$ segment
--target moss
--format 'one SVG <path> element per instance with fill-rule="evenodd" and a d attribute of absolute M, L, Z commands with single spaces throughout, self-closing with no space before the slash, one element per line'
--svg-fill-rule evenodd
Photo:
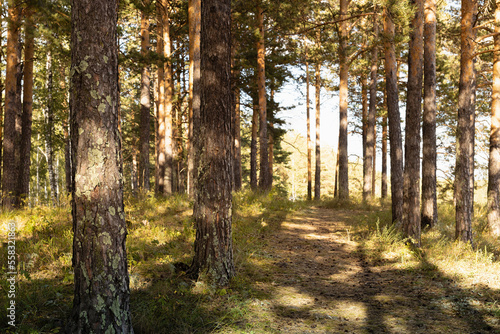
<path fill-rule="evenodd" d="M 110 245 L 112 244 L 111 239 L 111 237 L 109 233 L 108 232 L 105 232 L 101 233 L 102 240 L 105 245 Z"/>
<path fill-rule="evenodd" d="M 87 61 L 83 60 L 80 63 L 79 67 L 82 72 L 86 71 L 86 69 L 87 69 L 89 65 Z"/>
<path fill-rule="evenodd" d="M 112 309 L 111 310 L 115 316 L 117 325 L 120 326 L 121 326 L 122 323 L 121 318 L 120 299 L 119 295 L 118 297 L 117 295 L 115 300 L 114 300 L 112 305 L 110 309 Z"/>
<path fill-rule="evenodd" d="M 98 99 L 98 95 L 97 91 L 93 90 L 91 90 L 90 93 L 92 98 L 96 100 Z"/>
<path fill-rule="evenodd" d="M 98 295 L 97 298 L 97 305 L 95 305 L 95 309 L 99 312 L 105 308 L 105 302 L 101 295 Z"/>
<path fill-rule="evenodd" d="M 100 103 L 102 104 L 99 104 L 98 109 L 99 112 L 104 113 L 106 108 L 106 105 L 104 103 Z"/>
<path fill-rule="evenodd" d="M 103 55 L 103 59 L 106 64 L 108 63 L 108 59 L 110 59 L 105 55 Z"/>
<path fill-rule="evenodd" d="M 109 325 L 107 330 L 106 330 L 105 334 L 115 334 L 115 331 L 112 325 Z"/>
<path fill-rule="evenodd" d="M 108 209 L 110 214 L 113 216 L 115 216 L 116 212 L 114 207 L 110 206 Z"/>

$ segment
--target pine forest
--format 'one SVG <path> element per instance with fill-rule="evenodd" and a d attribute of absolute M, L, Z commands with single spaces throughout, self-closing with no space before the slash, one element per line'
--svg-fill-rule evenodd
<path fill-rule="evenodd" d="M 0 0 L 0 333 L 155 333 L 500 333 L 500 0 L 55 0 Z"/>

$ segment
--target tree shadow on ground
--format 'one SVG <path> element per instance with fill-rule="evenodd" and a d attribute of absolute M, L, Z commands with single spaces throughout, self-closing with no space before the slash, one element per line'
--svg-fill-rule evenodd
<path fill-rule="evenodd" d="M 131 308 L 135 334 L 148 333 L 338 333 L 500 333 L 500 325 L 483 306 L 488 303 L 496 303 L 500 298 L 500 292 L 484 286 L 463 288 L 422 256 L 415 267 L 398 269 L 397 260 L 385 259 L 382 247 L 368 248 L 352 240 L 352 227 L 349 222 L 355 212 L 311 208 L 290 217 L 284 212 L 276 213 L 271 209 L 247 218 L 249 224 L 269 224 L 251 235 L 237 235 L 238 241 L 235 251 L 237 274 L 229 289 L 217 290 L 198 282 L 194 282 L 172 269 L 172 262 L 188 259 L 189 244 L 182 236 L 167 245 L 138 243 L 138 249 L 147 249 L 149 255 L 140 271 L 131 273 L 131 281 L 137 279 L 141 284 L 134 283 L 131 295 Z M 55 332 L 62 327 L 70 312 L 73 292 L 71 284 L 62 282 L 62 276 L 48 279 L 24 280 L 18 284 L 19 315 L 23 322 L 16 332 Z M 180 247 L 186 254 L 166 262 L 161 260 L 171 247 Z M 1 323 L 0 330 L 7 331 L 7 326 Z"/>

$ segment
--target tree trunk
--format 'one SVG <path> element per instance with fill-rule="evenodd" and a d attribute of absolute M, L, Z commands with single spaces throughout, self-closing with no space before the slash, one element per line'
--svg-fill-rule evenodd
<path fill-rule="evenodd" d="M 348 159 L 348 118 L 347 114 L 348 104 L 348 74 L 349 68 L 347 50 L 348 27 L 347 26 L 348 22 L 345 20 L 340 22 L 339 60 L 339 199 L 348 199 L 349 197 Z M 340 20 L 347 18 L 348 0 L 340 0 Z"/>
<path fill-rule="evenodd" d="M 266 85 L 265 87 L 265 56 L 264 33 L 264 17 L 263 10 L 261 7 L 260 0 L 256 0 L 258 1 L 256 9 L 256 17 L 259 33 L 259 37 L 257 43 L 257 62 L 258 84 L 258 94 L 260 123 L 260 138 L 259 142 L 260 146 L 260 164 L 259 187 L 261 191 L 270 191 L 272 184 L 270 178 L 269 159 L 268 154 L 269 150 L 268 143 L 267 116 Z"/>
<path fill-rule="evenodd" d="M 390 12 L 390 8 L 384 8 L 384 31 L 386 38 L 384 42 L 385 56 L 386 87 L 387 93 L 387 103 L 389 127 L 390 149 L 391 171 L 392 218 L 392 221 L 401 224 L 403 217 L 403 155 L 401 134 L 400 121 L 397 72 L 397 65 L 394 47 L 394 41 L 395 29 Z"/>
<path fill-rule="evenodd" d="M 160 60 L 158 63 L 158 68 L 157 72 L 158 77 L 157 110 L 157 130 L 158 136 L 157 140 L 156 165 L 157 181 L 155 187 L 155 191 L 157 195 L 163 195 L 165 192 L 166 157 L 165 137 L 166 133 L 165 112 L 165 80 L 164 61 Z M 160 55 L 164 55 L 165 45 L 163 38 L 164 13 L 166 9 L 162 1 L 156 1 L 157 13 L 158 30 L 157 53 Z"/>
<path fill-rule="evenodd" d="M 422 97 L 423 59 L 423 28 L 424 0 L 413 0 L 412 2 L 415 6 L 415 15 L 411 23 L 412 31 L 409 44 L 407 97 L 405 141 L 405 152 L 403 212 L 403 231 L 406 236 L 411 237 L 418 247 L 420 244 L 421 225 L 420 204 L 420 129 Z"/>
<path fill-rule="evenodd" d="M 377 110 L 377 83 L 378 61 L 378 48 L 374 47 L 372 50 L 371 59 L 370 86 L 370 94 L 369 109 L 367 119 L 366 144 L 366 151 L 365 174 L 363 194 L 364 199 L 367 201 L 371 200 L 374 196 L 375 184 L 375 164 L 376 150 L 375 129 L 376 125 L 375 122 Z M 374 38 L 378 40 L 378 27 L 377 18 L 375 15 L 373 21 Z"/>
<path fill-rule="evenodd" d="M 258 122 L 259 112 L 258 99 L 254 96 L 253 101 L 252 127 L 251 131 L 252 131 L 251 143 L 250 164 L 250 185 L 253 190 L 257 189 L 257 142 Z"/>
<path fill-rule="evenodd" d="M 148 60 L 150 44 L 149 37 L 149 26 L 150 24 L 148 14 L 142 11 L 141 16 L 141 53 L 144 62 L 142 65 L 141 80 L 140 103 L 140 149 L 139 172 L 139 186 L 146 192 L 150 190 L 149 152 L 150 136 L 150 110 L 151 106 L 150 95 L 150 74 Z"/>
<path fill-rule="evenodd" d="M 2 93 L 4 88 L 2 80 L 2 76 L 0 74 L 0 206 L 2 202 L 2 183 L 3 185 L 2 178 L 2 171 L 3 151 L 3 112 Z M 0 40 L 3 40 L 3 29 L 0 29 Z M 4 11 L 3 10 L 3 1 L 0 1 L 0 10 Z M 3 23 L 3 19 L 1 15 L 0 16 L 0 27 L 1 27 Z M 2 54 L 0 51 L 0 62 L 2 62 Z"/>
<path fill-rule="evenodd" d="M 495 32 L 498 34 L 494 36 L 494 48 L 493 77 L 492 100 L 491 132 L 490 137 L 489 171 L 488 186 L 488 223 L 492 234 L 497 237 L 500 236 L 500 0 L 496 0 L 495 17 Z"/>
<path fill-rule="evenodd" d="M 312 150 L 311 133 L 310 108 L 310 81 L 309 70 L 308 55 L 308 51 L 306 47 L 306 60 L 305 64 L 306 68 L 306 106 L 307 128 L 307 199 L 309 202 L 312 198 Z"/>
<path fill-rule="evenodd" d="M 476 0 L 462 0 L 461 15 L 461 48 L 460 75 L 458 107 L 457 142 L 455 182 L 456 214 L 456 238 L 464 242 L 472 243 L 473 188 L 473 178 L 474 168 L 473 164 L 474 154 L 473 145 L 474 141 L 475 93 L 474 49 L 474 40 L 476 35 L 473 26 L 476 21 L 477 11 L 477 4 Z"/>
<path fill-rule="evenodd" d="M 388 146 L 387 139 L 388 141 L 388 125 L 387 112 L 385 112 L 382 118 L 382 160 L 381 193 L 381 198 L 387 198 L 388 188 L 387 166 Z"/>
<path fill-rule="evenodd" d="M 163 5 L 164 10 L 163 31 L 164 51 L 163 55 L 167 61 L 164 64 L 165 86 L 165 100 L 164 98 L 165 106 L 164 105 L 165 113 L 165 150 L 166 160 L 165 183 L 165 194 L 167 195 L 171 194 L 175 191 L 174 184 L 174 162 L 173 155 L 174 157 L 173 148 L 174 141 L 173 132 L 173 116 L 174 112 L 173 109 L 174 87 L 172 73 L 172 64 L 171 60 L 172 52 L 172 44 L 170 32 L 170 22 L 168 6 L 169 2 L 166 0 L 161 0 Z"/>
<path fill-rule="evenodd" d="M 118 80 L 117 11 L 116 3 L 103 0 L 81 0 L 72 2 L 72 35 L 71 56 L 72 60 L 71 93 L 71 129 L 74 184 L 72 198 L 72 208 L 74 239 L 73 244 L 74 294 L 73 309 L 66 330 L 70 333 L 133 333 L 129 303 L 129 283 L 125 242 L 127 233 L 123 202 L 122 166 L 120 134 L 118 130 L 118 107 L 119 103 Z"/>
<path fill-rule="evenodd" d="M 268 134 L 269 152 L 268 154 L 269 158 L 269 173 L 271 188 L 272 186 L 274 172 L 273 174 L 274 160 L 274 125 L 273 121 L 274 117 L 274 110 L 271 109 L 269 119 L 270 117 Z M 275 102 L 274 97 L 275 92 L 272 88 L 270 94 L 271 105 L 275 106 Z"/>
<path fill-rule="evenodd" d="M 25 24 L 25 52 L 24 73 L 22 126 L 21 145 L 20 151 L 21 156 L 20 163 L 19 187 L 18 191 L 21 201 L 21 205 L 25 205 L 29 197 L 30 173 L 30 163 L 32 123 L 33 89 L 33 75 L 34 53 L 34 29 L 33 12 L 31 8 L 27 9 Z"/>
<path fill-rule="evenodd" d="M 320 131 L 320 104 L 321 84 L 321 80 L 320 73 L 321 65 L 318 59 L 315 65 L 315 94 L 316 116 L 316 137 L 315 150 L 315 175 L 314 198 L 315 200 L 319 201 L 321 196 L 320 192 L 321 190 L 321 154 Z M 319 44 L 319 37 L 318 42 Z"/>
<path fill-rule="evenodd" d="M 53 97 L 53 82 L 52 59 L 51 51 L 48 50 L 46 67 L 47 73 L 46 83 L 47 87 L 47 99 L 45 113 L 45 149 L 47 160 L 47 165 L 49 176 L 49 180 L 51 199 L 54 206 L 58 206 L 58 197 L 56 177 L 54 166 L 53 132 L 54 124 Z"/>
<path fill-rule="evenodd" d="M 241 122 L 240 107 L 240 91 L 238 87 L 233 90 L 235 104 L 234 102 L 234 157 L 234 190 L 237 191 L 241 190 L 242 186 L 242 175 L 241 152 L 241 130 L 240 126 Z"/>
<path fill-rule="evenodd" d="M 200 82 L 200 40 L 201 0 L 188 0 L 189 24 L 189 57 L 190 61 L 189 74 L 189 131 L 187 144 L 188 156 L 188 194 L 193 195 L 194 180 L 196 177 L 195 172 L 194 157 L 193 138 L 195 129 L 193 128 L 194 118 L 199 117 L 200 101 L 200 93 L 199 88 Z"/>
<path fill-rule="evenodd" d="M 218 286 L 226 286 L 235 274 L 232 247 L 232 181 L 233 167 L 232 163 L 231 92 L 230 64 L 231 54 L 230 22 L 231 8 L 230 0 L 204 0 L 201 7 L 201 47 L 203 51 L 201 55 L 201 100 L 199 137 L 195 139 L 196 156 L 199 173 L 195 183 L 195 200 L 193 212 L 196 227 L 195 254 L 190 272 L 197 274 L 201 271 L 206 271 L 210 282 Z"/>
<path fill-rule="evenodd" d="M 20 2 L 17 0 L 9 0 L 8 6 L 7 48 L 6 59 L 7 57 L 5 87 L 5 108 L 4 123 L 3 156 L 3 178 L 2 182 L 3 198 L 3 210 L 9 210 L 17 205 L 17 191 L 20 162 L 20 149 L 19 151 L 21 136 L 21 118 L 22 112 L 21 107 L 20 96 L 18 93 L 18 72 L 21 66 L 21 61 L 19 51 L 19 32 L 21 23 L 20 12 Z"/>
<path fill-rule="evenodd" d="M 366 77 L 363 75 L 360 80 L 361 89 L 362 105 L 362 141 L 363 177 L 363 188 L 362 199 L 365 203 L 369 198 L 371 196 L 371 173 L 369 173 L 369 177 L 367 177 L 368 172 L 367 170 L 368 148 L 367 143 L 368 121 L 368 91 L 367 86 L 368 86 Z M 372 157 L 370 157 L 370 163 L 372 163 Z M 368 179 L 370 182 L 367 182 Z"/>
<path fill-rule="evenodd" d="M 424 11 L 424 96 L 422 129 L 423 143 L 422 176 L 422 203 L 421 222 L 422 228 L 429 227 L 433 227 L 437 222 L 437 180 L 436 176 L 437 164 L 436 123 L 436 114 L 437 110 L 436 103 L 436 0 L 425 0 Z"/>

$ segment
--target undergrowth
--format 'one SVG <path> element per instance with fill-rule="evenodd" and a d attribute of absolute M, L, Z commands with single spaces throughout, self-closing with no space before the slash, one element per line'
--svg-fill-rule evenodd
<path fill-rule="evenodd" d="M 454 223 L 452 206 L 441 206 L 439 214 L 440 218 L 436 227 L 422 234 L 422 249 L 416 249 L 407 243 L 397 227 L 391 224 L 390 206 L 386 203 L 363 204 L 359 201 L 292 202 L 276 193 L 261 194 L 245 191 L 234 194 L 233 202 L 233 222 L 234 256 L 237 274 L 227 289 L 213 289 L 202 281 L 193 282 L 176 269 L 175 264 L 181 262 L 190 265 L 195 234 L 192 216 L 192 202 L 188 197 L 180 195 L 165 198 L 143 195 L 139 198 L 129 197 L 125 199 L 126 224 L 128 229 L 127 246 L 131 293 L 131 308 L 135 333 L 217 333 L 233 332 L 248 333 L 258 329 L 252 327 L 252 320 L 258 317 L 255 305 L 270 293 L 256 287 L 255 281 L 272 284 L 273 280 L 273 256 L 265 252 L 266 243 L 273 241 L 264 237 L 278 230 L 290 214 L 306 210 L 312 205 L 335 210 L 352 210 L 350 233 L 353 239 L 360 244 L 359 250 L 368 261 L 392 266 L 426 275 L 434 275 L 436 271 L 464 285 L 486 284 L 495 289 L 500 288 L 498 280 L 500 240 L 488 236 L 484 219 L 484 208 L 479 207 L 475 219 L 474 228 L 475 246 L 454 242 Z M 6 254 L 6 231 L 8 222 L 15 221 L 17 228 L 16 250 L 19 274 L 16 297 L 16 333 L 56 333 L 62 330 L 71 308 L 73 296 L 72 245 L 72 227 L 70 207 L 67 203 L 59 208 L 39 207 L 0 214 L 2 254 Z M 2 255 L 0 265 L 2 269 L 0 308 L 6 310 L 8 301 L 4 296 L 7 289 L 6 272 L 6 257 Z M 499 302 L 491 302 L 488 311 L 500 315 Z M 0 332 L 14 332 L 6 324 L 0 323 Z"/>

